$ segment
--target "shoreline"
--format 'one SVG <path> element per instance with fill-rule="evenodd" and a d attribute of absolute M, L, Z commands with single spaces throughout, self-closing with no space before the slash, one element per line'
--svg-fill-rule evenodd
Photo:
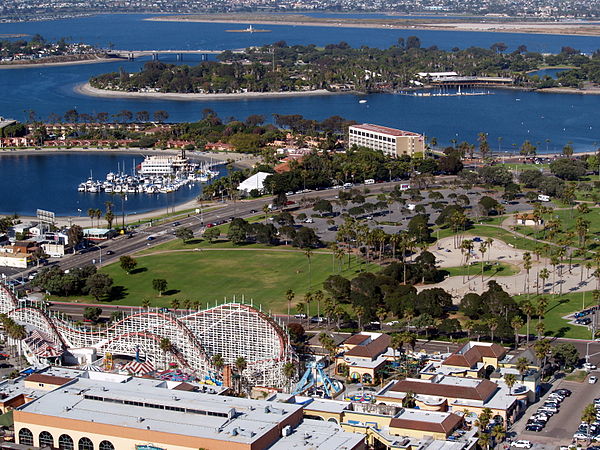
<path fill-rule="evenodd" d="M 123 148 L 113 149 L 102 149 L 94 150 L 81 148 L 63 149 L 43 149 L 38 150 L 27 148 L 29 149 L 5 150 L 0 148 L 0 161 L 3 156 L 14 156 L 45 155 L 79 153 L 91 153 L 96 154 L 101 153 L 108 154 L 112 153 L 135 154 L 155 155 L 160 154 L 179 154 L 180 150 L 166 149 L 168 150 Z M 251 155 L 236 153 L 227 153 L 205 152 L 198 154 L 194 152 L 188 152 L 189 159 L 208 161 L 212 159 L 224 164 L 230 159 L 234 160 L 233 165 L 240 168 L 245 168 L 252 167 L 256 161 Z M 143 220 L 157 217 L 165 214 L 164 207 L 158 208 L 136 214 L 126 214 L 126 223 L 133 223 Z M 89 217 L 79 217 L 75 215 L 57 215 L 55 219 L 57 224 L 69 225 L 69 223 L 83 226 L 89 228 Z M 196 199 L 192 199 L 172 206 L 174 212 L 178 212 L 191 209 L 198 205 Z M 23 215 L 18 217 L 22 220 L 29 221 L 36 221 L 36 217 Z"/>
<path fill-rule="evenodd" d="M 89 82 L 74 86 L 73 91 L 78 94 L 95 97 L 112 98 L 148 98 L 172 100 L 183 101 L 194 101 L 227 100 L 278 98 L 282 98 L 304 96 L 320 96 L 344 94 L 353 92 L 333 92 L 325 90 L 282 92 L 254 92 L 223 94 L 180 93 L 142 92 L 128 92 L 100 89 L 92 87 Z"/>
<path fill-rule="evenodd" d="M 540 23 L 532 22 L 512 23 L 488 22 L 451 22 L 429 23 L 418 21 L 410 22 L 414 19 L 366 19 L 372 22 L 351 18 L 312 18 L 308 16 L 297 17 L 298 21 L 288 17 L 283 20 L 275 20 L 262 16 L 252 17 L 239 15 L 228 18 L 222 16 L 198 15 L 183 16 L 179 15 L 152 16 L 142 20 L 161 22 L 184 22 L 205 23 L 244 24 L 293 26 L 346 28 L 416 30 L 483 32 L 505 33 L 595 37 L 600 36 L 600 26 L 593 24 L 586 25 L 565 23 L 557 24 L 553 22 Z"/>
<path fill-rule="evenodd" d="M 118 61 L 123 59 L 119 58 L 96 58 L 94 59 L 80 60 L 72 61 L 54 62 L 34 63 L 12 64 L 0 64 L 0 70 L 7 69 L 28 69 L 38 67 L 46 67 L 67 66 L 76 65 L 95 64 L 113 62 Z"/>
<path fill-rule="evenodd" d="M 546 88 L 538 89 L 534 92 L 554 94 L 569 94 L 574 95 L 572 94 L 587 95 L 600 95 L 600 87 L 591 89 L 582 89 L 566 87 L 552 87 L 550 88 Z"/>

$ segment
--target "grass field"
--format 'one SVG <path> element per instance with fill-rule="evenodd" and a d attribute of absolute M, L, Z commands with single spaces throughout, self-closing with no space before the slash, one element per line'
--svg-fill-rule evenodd
<path fill-rule="evenodd" d="M 564 295 L 545 295 L 549 300 L 544 319 L 544 323 L 546 328 L 546 335 L 549 336 L 584 339 L 591 339 L 591 333 L 587 327 L 571 324 L 562 317 L 569 314 L 583 309 L 584 292 L 577 292 Z M 585 292 L 585 307 L 591 306 L 593 301 L 591 292 Z M 530 333 L 535 334 L 535 326 L 537 323 L 537 319 L 531 319 L 530 329 Z M 515 296 L 516 301 L 521 301 L 525 299 L 527 295 Z M 531 303 L 536 304 L 536 295 L 530 295 Z M 526 333 L 526 328 L 524 327 L 521 332 Z"/>
<path fill-rule="evenodd" d="M 505 263 L 492 263 L 484 263 L 484 277 L 507 276 L 511 276 L 519 273 L 519 268 L 513 265 Z M 469 275 L 474 276 L 481 275 L 481 266 L 480 263 L 469 266 L 461 266 L 441 269 L 448 272 L 450 276 L 462 276 Z"/>
<path fill-rule="evenodd" d="M 600 233 L 600 216 L 598 208 L 591 208 L 589 213 L 582 215 L 573 207 L 573 211 L 569 210 L 555 210 L 552 214 L 553 218 L 559 220 L 561 224 L 560 230 L 553 239 L 553 243 L 565 238 L 567 232 L 574 232 L 576 236 L 576 220 L 580 215 L 590 222 L 588 235 L 591 237 L 587 240 L 588 250 L 595 250 L 598 246 L 598 240 Z M 520 226 L 517 230 L 523 234 L 540 239 L 544 239 L 544 230 L 541 228 Z M 571 246 L 578 246 L 578 239 L 575 235 L 570 241 Z"/>
<path fill-rule="evenodd" d="M 227 248 L 198 251 L 176 251 L 137 257 L 139 267 L 129 276 L 120 268 L 118 263 L 109 265 L 100 270 L 113 278 L 117 292 L 110 304 L 141 305 L 145 298 L 150 299 L 152 306 L 169 306 L 172 299 L 199 301 L 210 304 L 228 298 L 244 296 L 247 301 L 253 299 L 254 303 L 277 312 L 287 312 L 286 290 L 292 289 L 296 295 L 294 303 L 302 300 L 305 292 L 322 289 L 322 283 L 330 274 L 337 273 L 347 277 L 354 277 L 362 270 L 377 270 L 378 266 L 371 264 L 362 264 L 353 257 L 349 270 L 346 263 L 341 273 L 334 270 L 333 254 L 314 252 L 311 257 L 311 270 L 309 276 L 309 266 L 307 258 L 302 251 L 253 248 L 250 246 L 241 248 Z M 152 287 L 152 280 L 158 278 L 166 279 L 168 283 L 168 291 L 159 297 Z M 81 300 L 88 302 L 93 300 L 89 297 Z M 312 282 L 309 288 L 309 277 Z M 339 262 L 335 261 L 336 269 Z"/>

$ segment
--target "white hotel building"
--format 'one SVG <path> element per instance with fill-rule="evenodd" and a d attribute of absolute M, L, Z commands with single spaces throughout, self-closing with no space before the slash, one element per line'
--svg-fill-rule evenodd
<path fill-rule="evenodd" d="M 349 146 L 355 145 L 383 151 L 384 154 L 396 157 L 404 155 L 412 156 L 416 153 L 425 151 L 424 136 L 420 134 L 372 124 L 363 124 L 349 127 Z"/>

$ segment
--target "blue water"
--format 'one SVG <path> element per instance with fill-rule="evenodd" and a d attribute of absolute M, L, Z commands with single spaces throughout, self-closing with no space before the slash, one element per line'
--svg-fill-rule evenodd
<path fill-rule="evenodd" d="M 94 179 L 104 179 L 107 173 L 111 171 L 116 172 L 119 166 L 132 173 L 132 164 L 137 164 L 143 160 L 143 156 L 134 154 L 129 155 L 109 153 L 89 154 L 71 153 L 51 155 L 0 155 L 0 190 L 3 194 L 0 199 L 0 214 L 35 215 L 36 208 L 54 211 L 58 216 L 86 217 L 89 208 L 99 208 L 105 211 L 105 201 L 111 201 L 114 205 L 114 211 L 120 215 L 122 206 L 120 196 L 103 193 L 77 193 L 77 185 L 88 178 L 92 169 Z M 196 198 L 201 191 L 200 183 L 186 186 L 171 194 L 128 194 L 123 206 L 126 214 L 132 215 L 152 210 L 170 207 Z"/>
<path fill-rule="evenodd" d="M 505 90 L 494 91 L 496 95 L 473 97 L 422 98 L 381 94 L 365 96 L 343 95 L 278 99 L 255 99 L 212 101 L 186 101 L 138 99 L 95 98 L 76 94 L 72 88 L 88 80 L 90 76 L 123 68 L 129 71 L 139 70 L 144 60 L 99 64 L 6 70 L 0 70 L 0 114 L 24 120 L 28 109 L 34 109 L 42 119 L 53 113 L 62 114 L 72 108 L 87 113 L 107 112 L 113 114 L 125 109 L 133 111 L 165 109 L 170 115 L 169 121 L 192 121 L 200 119 L 203 108 L 213 108 L 221 117 L 242 119 L 252 114 L 263 114 L 269 121 L 273 114 L 301 114 L 308 118 L 321 119 L 336 114 L 360 122 L 371 122 L 420 132 L 436 137 L 441 144 L 448 144 L 454 139 L 475 142 L 478 132 L 487 132 L 493 147 L 501 139 L 499 151 L 515 150 L 526 139 L 535 142 L 550 140 L 548 151 L 560 150 L 567 142 L 572 142 L 576 150 L 591 150 L 600 140 L 600 119 L 597 113 L 600 97 L 594 96 L 544 94 Z M 238 28 L 246 25 L 155 22 L 143 21 L 144 15 L 101 15 L 92 17 L 43 22 L 2 24 L 3 33 L 39 33 L 52 40 L 68 35 L 75 41 L 83 41 L 107 47 L 110 40 L 118 49 L 216 49 L 237 48 L 283 40 L 289 43 L 314 43 L 320 45 L 344 40 L 355 46 L 362 45 L 386 47 L 395 43 L 398 38 L 414 34 L 419 35 L 424 46 L 437 45 L 443 48 L 475 46 L 489 47 L 493 42 L 504 41 L 511 49 L 523 43 L 531 50 L 557 52 L 563 46 L 568 45 L 588 52 L 600 47 L 600 37 L 435 31 L 360 29 L 316 27 L 270 26 L 272 33 L 226 33 L 226 29 Z M 185 55 L 185 62 L 192 64 L 198 61 L 200 56 Z M 175 62 L 174 55 L 160 57 L 162 61 Z M 358 98 L 368 99 L 367 104 L 358 104 Z M 546 151 L 546 145 L 539 145 L 540 151 Z"/>
<path fill-rule="evenodd" d="M 493 43 L 504 42 L 512 51 L 523 43 L 531 51 L 558 53 L 563 46 L 569 46 L 588 53 L 600 48 L 599 37 L 506 33 L 466 32 L 423 30 L 397 30 L 269 25 L 270 33 L 228 33 L 224 30 L 237 28 L 236 24 L 154 22 L 142 20 L 153 15 L 133 15 L 101 15 L 81 18 L 39 22 L 2 24 L 2 33 L 20 33 L 31 34 L 38 33 L 49 39 L 68 37 L 73 41 L 80 41 L 105 47 L 111 42 L 119 49 L 145 50 L 160 49 L 223 49 L 244 48 L 251 45 L 260 45 L 284 40 L 290 44 L 312 44 L 321 45 L 345 41 L 354 46 L 388 47 L 396 43 L 399 37 L 418 35 L 424 47 L 435 45 L 442 49 L 463 48 L 474 46 L 489 48 Z"/>
<path fill-rule="evenodd" d="M 558 79 L 558 74 L 565 71 L 570 69 L 543 69 L 538 71 L 530 72 L 529 75 L 532 76 L 537 75 L 541 78 L 548 76 L 554 79 Z"/>

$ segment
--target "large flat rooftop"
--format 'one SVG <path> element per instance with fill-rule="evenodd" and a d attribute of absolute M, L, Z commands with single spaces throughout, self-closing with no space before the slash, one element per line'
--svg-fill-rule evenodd
<path fill-rule="evenodd" d="M 162 382 L 155 380 L 134 378 L 120 382 L 112 382 L 78 378 L 69 384 L 50 392 L 34 401 L 19 408 L 24 412 L 137 429 L 159 431 L 166 433 L 249 444 L 257 440 L 303 406 L 213 395 L 196 392 L 176 391 L 159 386 Z"/>
<path fill-rule="evenodd" d="M 353 124 L 352 128 L 384 134 L 400 137 L 403 136 L 419 136 L 419 134 L 417 133 L 406 131 L 401 130 L 384 126 L 370 124 L 364 123 L 366 124 L 354 125 Z"/>

